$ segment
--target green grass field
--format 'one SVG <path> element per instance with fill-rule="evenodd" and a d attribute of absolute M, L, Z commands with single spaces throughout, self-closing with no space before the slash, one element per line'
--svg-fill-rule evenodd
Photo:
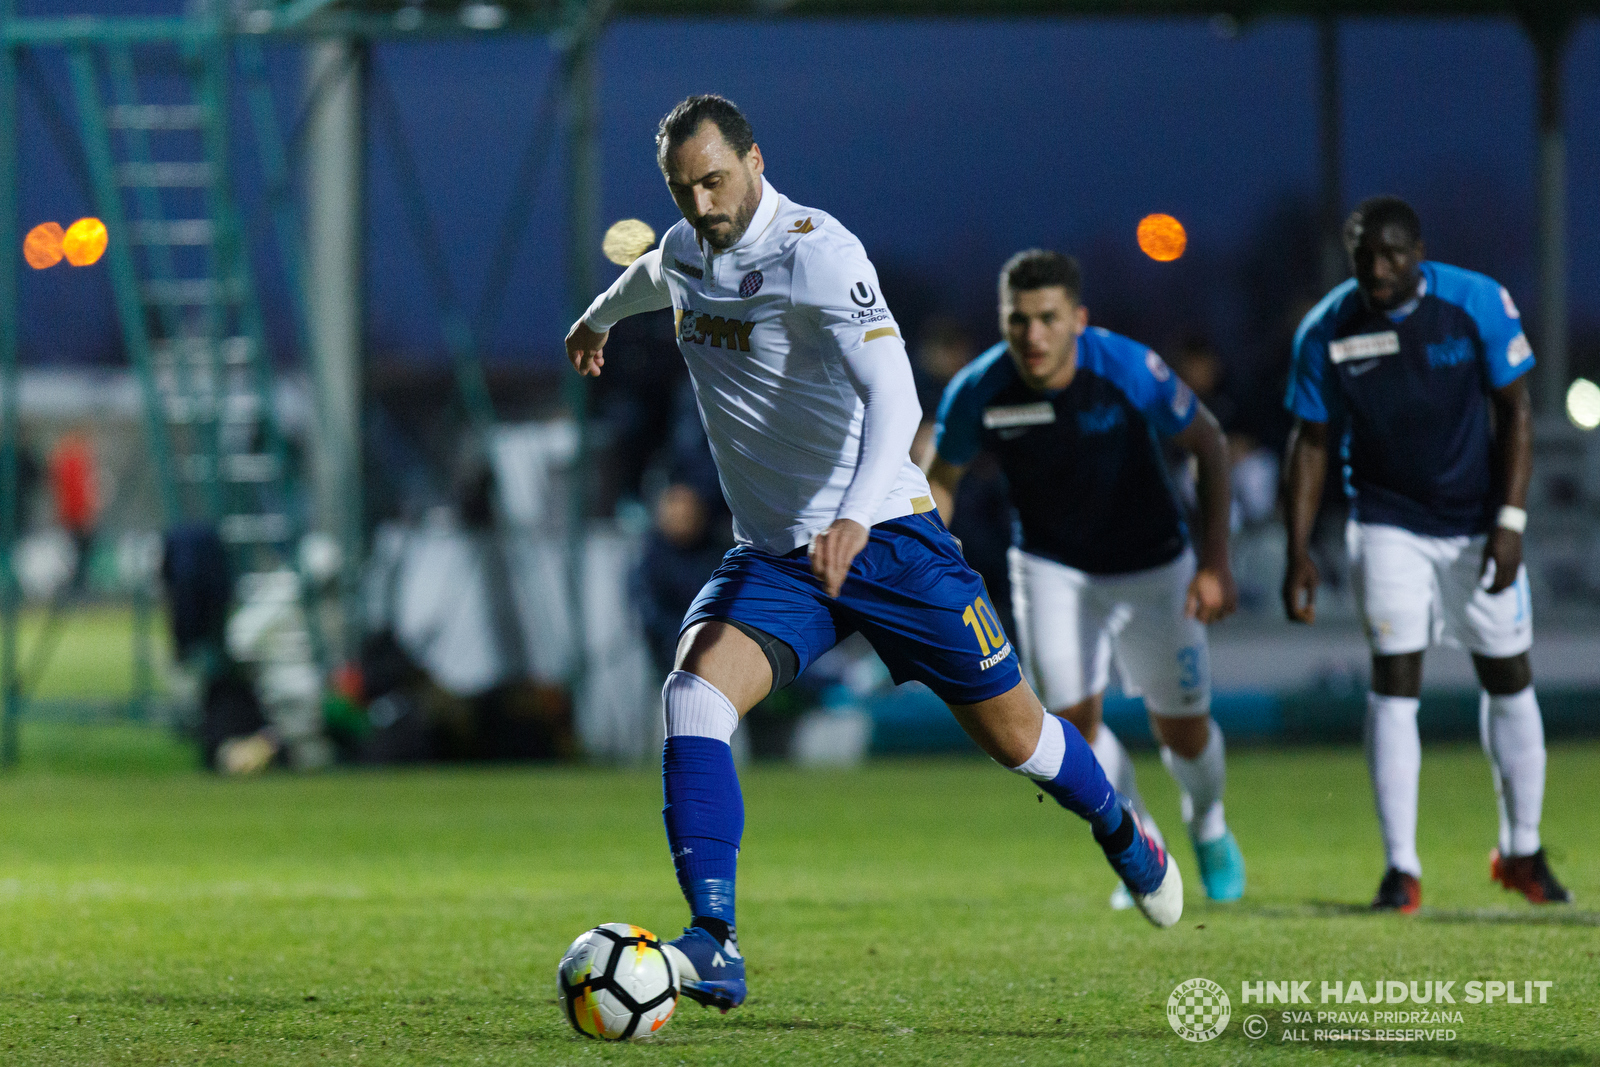
<path fill-rule="evenodd" d="M 1213 907 L 1194 897 L 1195 871 L 1187 844 L 1177 850 L 1192 887 L 1185 921 L 1166 933 L 1104 906 L 1113 881 L 1083 826 L 1014 778 L 979 760 L 887 763 L 827 774 L 758 765 L 744 773 L 748 818 L 740 886 L 740 933 L 753 970 L 748 1005 L 724 1017 L 687 1002 L 655 1041 L 613 1047 L 577 1039 L 556 1009 L 552 974 L 561 949 L 588 925 L 618 919 L 673 935 L 685 919 L 660 831 L 658 780 L 651 774 L 575 768 L 428 770 L 221 781 L 190 771 L 187 755 L 160 735 L 132 728 L 28 727 L 23 770 L 0 781 L 0 1064 L 680 1064 L 1449 1063 L 1553 1065 L 1600 1063 L 1600 851 L 1593 806 L 1600 745 L 1554 748 L 1545 828 L 1558 871 L 1579 896 L 1578 908 L 1538 911 L 1487 883 L 1484 858 L 1493 833 L 1492 795 L 1480 753 L 1464 747 L 1426 752 L 1421 829 L 1426 909 L 1413 918 L 1363 913 L 1381 869 L 1363 762 L 1357 750 L 1240 751 L 1231 756 L 1230 817 L 1252 866 L 1246 900 Z M 1461 1005 L 1453 1042 L 1284 1044 L 1277 1005 L 1265 1038 L 1244 1037 L 1241 981 L 1320 980 L 1456 980 L 1554 980 L 1547 1005 Z M 1233 1022 L 1208 1045 L 1180 1041 L 1163 1014 L 1169 992 L 1189 977 L 1213 978 L 1233 997 Z M 1174 788 L 1155 761 L 1141 760 L 1140 777 L 1157 816 L 1176 830 Z M 110 773 L 119 745 L 139 771 Z"/>

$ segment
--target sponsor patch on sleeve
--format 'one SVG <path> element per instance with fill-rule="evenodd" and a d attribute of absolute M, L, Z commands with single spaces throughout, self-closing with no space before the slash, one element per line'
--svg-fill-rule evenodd
<path fill-rule="evenodd" d="M 1166 382 L 1171 376 L 1170 369 L 1155 351 L 1146 349 L 1145 360 L 1147 368 L 1153 377 L 1159 382 Z"/>
<path fill-rule="evenodd" d="M 1525 333 L 1519 332 L 1508 344 L 1506 354 L 1508 364 L 1512 367 L 1517 367 L 1532 357 L 1533 351 Z"/>
<path fill-rule="evenodd" d="M 1505 311 L 1508 317 L 1512 319 L 1520 319 L 1520 311 L 1516 306 L 1508 290 L 1503 285 L 1499 289 L 1499 294 Z"/>
<path fill-rule="evenodd" d="M 1171 408 L 1175 416 L 1182 418 L 1189 415 L 1195 400 L 1194 394 L 1186 384 L 1180 380 L 1175 384 L 1175 388 L 1171 403 Z"/>

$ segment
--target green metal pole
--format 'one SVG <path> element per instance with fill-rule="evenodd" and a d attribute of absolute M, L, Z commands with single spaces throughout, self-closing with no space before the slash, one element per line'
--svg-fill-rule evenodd
<path fill-rule="evenodd" d="M 14 572 L 14 552 L 18 534 L 18 343 L 19 321 L 17 263 L 19 255 L 16 55 L 12 45 L 0 45 L 0 766 L 14 767 L 19 756 L 18 735 L 21 696 L 18 672 L 18 588 Z M 14 15 L 14 0 L 0 0 L 0 32 Z"/>
<path fill-rule="evenodd" d="M 100 215 L 109 233 L 106 257 L 112 277 L 112 287 L 125 344 L 141 385 L 151 449 L 156 462 L 165 522 L 170 526 L 182 521 L 183 511 L 166 425 L 166 412 L 155 381 L 151 348 L 145 329 L 138 277 L 130 245 L 131 235 L 122 204 L 93 57 L 86 45 L 74 49 L 68 62 L 78 102 L 86 152 Z"/>
<path fill-rule="evenodd" d="M 580 5 L 576 32 L 563 64 L 569 173 L 568 194 L 568 320 L 574 320 L 583 313 L 599 288 L 596 257 L 601 241 L 601 168 L 598 114 L 598 49 L 606 4 Z M 588 504 L 587 449 L 588 380 L 572 372 L 563 376 L 563 396 L 575 426 L 576 444 L 569 487 L 567 536 L 572 625 L 575 644 L 571 686 L 576 706 L 588 683 L 585 541 Z"/>

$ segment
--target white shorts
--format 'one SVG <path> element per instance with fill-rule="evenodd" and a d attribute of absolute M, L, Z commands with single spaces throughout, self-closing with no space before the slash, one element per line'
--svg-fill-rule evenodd
<path fill-rule="evenodd" d="M 1149 711 L 1166 716 L 1208 715 L 1210 699 L 1209 655 L 1204 625 L 1184 614 L 1188 586 L 1196 571 L 1196 559 L 1190 548 L 1168 565 L 1122 575 L 1094 575 L 1012 548 L 1008 554 L 1013 606 L 1023 667 L 1048 710 L 1059 711 L 1106 690 L 1114 652 L 1125 694 L 1143 696 Z"/>
<path fill-rule="evenodd" d="M 1496 595 L 1487 592 L 1490 575 L 1480 575 L 1487 536 L 1432 537 L 1392 526 L 1351 522 L 1347 528 L 1347 545 L 1352 566 L 1353 587 L 1373 652 L 1385 656 L 1421 651 L 1431 644 L 1453 644 L 1485 657 L 1506 658 L 1528 651 L 1532 642 L 1531 605 L 1526 567 L 1520 569 L 1515 583 Z"/>

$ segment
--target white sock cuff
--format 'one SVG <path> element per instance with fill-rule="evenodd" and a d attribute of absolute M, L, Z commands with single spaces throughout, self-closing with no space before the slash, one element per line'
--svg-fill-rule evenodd
<path fill-rule="evenodd" d="M 1044 711 L 1041 733 L 1036 749 L 1027 761 L 1011 770 L 1035 780 L 1048 781 L 1060 773 L 1064 760 L 1066 745 L 1063 721 L 1059 717 Z"/>
<path fill-rule="evenodd" d="M 1416 717 L 1420 707 L 1420 697 L 1404 697 L 1383 695 L 1369 690 L 1367 697 L 1369 714 L 1402 714 Z"/>
<path fill-rule="evenodd" d="M 1531 684 L 1522 690 L 1508 695 L 1495 695 L 1483 692 L 1489 712 L 1493 714 L 1502 714 L 1525 715 L 1531 713 L 1538 716 L 1539 709 L 1533 685 Z"/>
<path fill-rule="evenodd" d="M 739 722 L 739 716 L 733 705 L 723 693 L 704 679 L 687 671 L 677 670 L 669 674 L 662 691 L 665 718 L 666 736 L 701 736 L 729 743 Z"/>

